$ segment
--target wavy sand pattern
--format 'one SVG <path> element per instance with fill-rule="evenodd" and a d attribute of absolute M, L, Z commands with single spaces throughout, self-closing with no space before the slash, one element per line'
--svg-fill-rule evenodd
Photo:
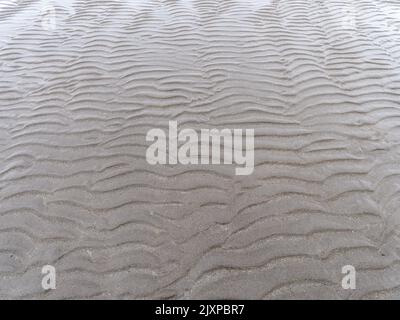
<path fill-rule="evenodd" d="M 51 1 L 57 14 L 55 31 L 42 28 L 41 1 L 2 1 L 0 9 L 0 283 L 0 298 L 243 298 L 247 299 L 302 298 L 400 298 L 399 220 L 400 215 L 400 3 L 396 0 L 262 0 L 250 2 L 242 0 L 125 0 L 105 1 L 95 0 Z M 233 166 L 151 166 L 145 161 L 146 132 L 153 127 L 167 128 L 168 120 L 177 120 L 181 128 L 255 128 L 255 172 L 249 176 L 235 176 Z M 45 292 L 41 287 L 41 267 L 50 263 L 57 268 L 57 289 Z M 341 268 L 348 263 L 357 268 L 357 290 L 343 290 Z"/>

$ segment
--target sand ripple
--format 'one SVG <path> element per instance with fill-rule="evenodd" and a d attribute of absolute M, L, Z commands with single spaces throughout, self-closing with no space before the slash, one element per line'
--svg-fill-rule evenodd
<path fill-rule="evenodd" d="M 400 216 L 400 4 L 396 1 L 373 0 L 351 1 L 282 0 L 236 1 L 232 0 L 206 1 L 105 1 L 95 0 L 53 1 L 57 15 L 55 31 L 43 29 L 39 1 L 2 1 L 0 12 L 0 132 L 0 298 L 400 298 L 399 228 Z M 145 160 L 145 132 L 154 127 L 166 128 L 169 120 L 178 120 L 180 127 L 255 128 L 256 164 L 253 176 L 236 176 L 230 166 L 149 166 Z M 58 269 L 58 290 L 43 292 L 40 286 L 42 265 L 52 264 Z M 357 291 L 341 290 L 341 268 L 349 263 L 358 269 Z"/>

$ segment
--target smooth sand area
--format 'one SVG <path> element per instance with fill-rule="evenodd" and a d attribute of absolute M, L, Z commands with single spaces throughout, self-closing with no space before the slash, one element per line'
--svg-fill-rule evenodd
<path fill-rule="evenodd" d="M 102 0 L 46 1 L 17 0 L 0 2 L 0 298 L 76 298 L 185 299 L 196 298 L 289 299 L 321 299 L 400 298 L 400 1 L 375 0 L 163 0 Z M 232 165 L 149 165 L 145 157 L 147 147 L 146 134 L 151 128 L 167 129 L 169 120 L 177 121 L 181 128 L 255 128 L 255 170 L 250 176 L 236 176 Z M 42 290 L 42 266 L 53 265 L 57 271 L 57 290 Z M 353 265 L 357 270 L 356 290 L 344 290 L 341 285 L 344 265 Z"/>

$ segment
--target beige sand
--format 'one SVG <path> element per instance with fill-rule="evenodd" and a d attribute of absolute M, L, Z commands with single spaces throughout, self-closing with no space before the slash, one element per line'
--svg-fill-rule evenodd
<path fill-rule="evenodd" d="M 56 10 L 55 30 L 43 24 L 43 2 L 25 0 L 0 3 L 0 298 L 234 298 L 257 299 L 289 298 L 318 299 L 400 298 L 399 229 L 400 203 L 400 2 L 393 0 L 264 0 L 254 1 L 234 0 L 102 1 L 98 0 L 48 1 Z M 232 166 L 151 166 L 145 160 L 146 132 L 153 127 L 167 128 L 168 120 L 177 120 L 182 127 L 255 128 L 256 168 L 251 176 L 235 176 Z M 48 263 L 57 269 L 57 290 L 43 291 L 41 268 Z M 342 290 L 342 266 L 349 264 L 357 269 L 357 290 Z"/>

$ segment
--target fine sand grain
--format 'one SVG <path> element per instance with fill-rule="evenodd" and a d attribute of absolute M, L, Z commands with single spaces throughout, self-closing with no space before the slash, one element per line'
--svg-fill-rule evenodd
<path fill-rule="evenodd" d="M 98 0 L 50 1 L 0 1 L 0 298 L 171 298 L 318 299 L 400 298 L 399 228 L 400 213 L 400 2 L 380 0 L 156 0 Z M 181 128 L 255 128 L 255 170 L 251 176 L 236 176 L 232 165 L 149 165 L 146 161 L 146 132 L 153 128 L 167 128 L 169 120 L 176 120 Z M 43 291 L 41 267 L 50 264 L 57 268 L 57 290 Z M 357 271 L 356 290 L 342 290 L 343 265 L 353 265 Z M 56 17 L 54 25 L 43 23 L 43 4 L 53 7 Z"/>

